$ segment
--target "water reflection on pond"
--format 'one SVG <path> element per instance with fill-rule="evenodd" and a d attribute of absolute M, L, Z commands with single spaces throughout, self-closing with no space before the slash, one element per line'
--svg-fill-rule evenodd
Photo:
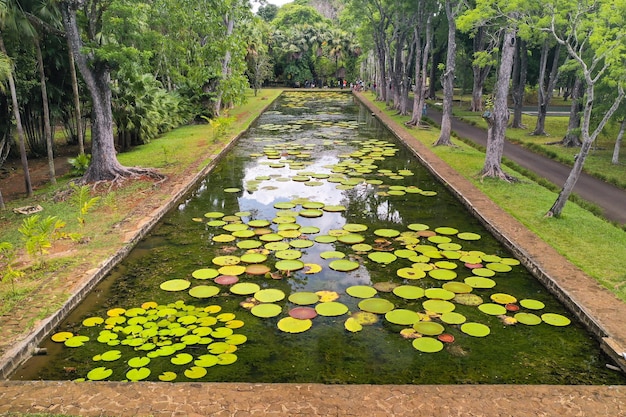
<path fill-rule="evenodd" d="M 399 143 L 347 93 L 285 93 L 189 197 L 182 201 L 115 271 L 58 330 L 84 336 L 84 347 L 67 347 L 62 343 L 48 343 L 52 359 L 33 358 L 14 378 L 139 380 L 358 383 L 387 384 L 523 383 L 544 384 L 624 384 L 621 376 L 606 369 L 596 342 L 575 322 L 568 324 L 571 315 L 533 279 Z M 103 317 L 105 323 L 84 323 L 88 317 Z M 81 343 L 73 337 L 68 345 Z"/>

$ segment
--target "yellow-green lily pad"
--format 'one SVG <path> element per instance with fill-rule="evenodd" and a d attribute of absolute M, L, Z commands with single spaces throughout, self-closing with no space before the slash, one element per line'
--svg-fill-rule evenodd
<path fill-rule="evenodd" d="M 130 370 L 126 373 L 126 378 L 131 381 L 138 381 L 146 379 L 150 374 L 151 373 L 150 369 L 143 367 L 145 368 L 134 368 Z"/>
<path fill-rule="evenodd" d="M 394 262 L 397 258 L 397 256 L 392 253 L 386 252 L 382 252 L 376 251 L 378 252 L 372 252 L 368 254 L 368 258 L 376 263 L 387 264 Z"/>
<path fill-rule="evenodd" d="M 316 312 L 321 316 L 329 316 L 329 317 L 342 315 L 348 312 L 348 307 L 344 304 L 334 301 L 329 302 L 320 303 L 315 306 Z"/>
<path fill-rule="evenodd" d="M 95 368 L 88 372 L 87 376 L 87 380 L 88 379 L 92 381 L 99 381 L 103 380 L 107 378 L 113 374 L 113 370 L 105 367 L 97 367 L 99 368 Z"/>
<path fill-rule="evenodd" d="M 423 297 L 425 293 L 424 289 L 420 287 L 409 285 L 401 285 L 393 288 L 392 292 L 397 296 L 409 300 L 413 300 L 418 299 Z"/>
<path fill-rule="evenodd" d="M 445 323 L 448 324 L 454 325 L 458 324 L 462 324 L 466 321 L 466 317 L 463 315 L 459 313 L 455 312 L 449 312 L 441 315 L 440 320 Z"/>
<path fill-rule="evenodd" d="M 169 382 L 173 381 L 177 378 L 177 374 L 173 372 L 169 371 L 165 371 L 159 375 L 158 378 L 161 381 L 165 382 Z"/>
<path fill-rule="evenodd" d="M 346 291 L 347 294 L 357 298 L 370 298 L 376 295 L 378 291 L 374 288 L 370 286 L 364 285 L 355 285 L 347 288 Z"/>
<path fill-rule="evenodd" d="M 436 339 L 429 337 L 422 337 L 420 338 L 413 339 L 412 346 L 417 350 L 421 352 L 428 353 L 434 353 L 438 352 L 442 350 L 444 346 L 442 342 Z"/>
<path fill-rule="evenodd" d="M 303 291 L 301 292 L 292 293 L 288 298 L 289 301 L 295 304 L 300 305 L 309 305 L 314 304 L 318 302 L 320 298 L 316 293 Z"/>
<path fill-rule="evenodd" d="M 412 325 L 417 322 L 420 321 L 420 317 L 417 312 L 411 310 L 405 309 L 395 309 L 390 311 L 385 314 L 385 319 L 391 323 L 401 325 Z"/>
<path fill-rule="evenodd" d="M 520 300 L 519 304 L 523 307 L 532 310 L 540 310 L 544 308 L 545 308 L 545 304 L 542 302 L 537 300 L 531 299 L 522 299 L 524 300 Z"/>
<path fill-rule="evenodd" d="M 278 316 L 282 312 L 282 308 L 280 305 L 269 303 L 263 303 L 255 306 L 250 310 L 251 314 L 258 317 L 264 318 L 268 318 Z"/>
<path fill-rule="evenodd" d="M 337 259 L 329 262 L 329 267 L 334 270 L 343 272 L 347 272 L 355 270 L 359 268 L 360 264 L 357 262 L 345 259 Z"/>
<path fill-rule="evenodd" d="M 374 313 L 379 314 L 384 314 L 394 309 L 395 307 L 393 303 L 385 299 L 381 298 L 368 298 L 370 299 L 365 299 L 359 302 L 358 307 L 362 310 L 366 312 Z"/>
<path fill-rule="evenodd" d="M 457 277 L 457 273 L 456 272 L 449 269 L 435 269 L 428 271 L 428 275 L 433 278 L 439 280 L 445 280 L 447 281 L 455 279 Z"/>
<path fill-rule="evenodd" d="M 194 278 L 203 280 L 204 279 L 212 279 L 218 276 L 219 274 L 217 270 L 212 268 L 201 268 L 203 269 L 198 269 L 194 271 L 193 271 L 192 275 Z"/>
<path fill-rule="evenodd" d="M 566 326 L 570 324 L 572 321 L 568 318 L 562 315 L 554 313 L 546 313 L 542 314 L 541 319 L 546 323 L 553 326 Z"/>
<path fill-rule="evenodd" d="M 497 315 L 502 315 L 506 314 L 507 310 L 506 309 L 503 305 L 492 303 L 485 303 L 478 306 L 478 309 L 484 313 L 490 315 L 499 316 Z"/>
<path fill-rule="evenodd" d="M 520 323 L 527 325 L 537 325 L 541 323 L 542 321 L 540 317 L 532 313 L 519 312 L 521 313 L 515 313 L 514 318 Z"/>
<path fill-rule="evenodd" d="M 172 292 L 185 290 L 190 287 L 191 283 L 190 281 L 183 279 L 171 279 L 173 280 L 166 281 L 160 284 L 160 288 L 165 291 L 169 291 Z"/>
<path fill-rule="evenodd" d="M 196 298 L 207 298 L 212 297 L 219 294 L 220 290 L 219 288 L 215 286 L 204 285 L 200 285 L 194 287 L 189 290 L 189 295 Z"/>
<path fill-rule="evenodd" d="M 439 323 L 432 321 L 420 321 L 413 324 L 413 327 L 418 333 L 429 336 L 435 336 L 443 333 L 445 329 L 444 326 Z"/>
<path fill-rule="evenodd" d="M 279 289 L 268 288 L 266 289 L 262 289 L 254 293 L 254 298 L 263 303 L 271 303 L 285 299 L 285 293 Z"/>
<path fill-rule="evenodd" d="M 452 303 L 448 301 L 441 300 L 435 299 L 429 299 L 431 300 L 423 301 L 422 305 L 426 311 L 430 311 L 441 314 L 453 311 L 456 306 Z"/>
<path fill-rule="evenodd" d="M 471 276 L 464 279 L 465 283 L 473 288 L 480 289 L 487 289 L 495 287 L 496 283 L 495 281 L 489 278 L 482 277 L 478 276 Z"/>
<path fill-rule="evenodd" d="M 351 317 L 344 322 L 344 325 L 345 329 L 351 332 L 355 333 L 360 331 L 364 328 L 363 327 L 355 318 Z"/>
<path fill-rule="evenodd" d="M 185 376 L 190 379 L 198 379 L 204 377 L 207 373 L 208 372 L 206 368 L 198 366 L 194 366 L 190 368 L 185 370 L 184 373 Z"/>
<path fill-rule="evenodd" d="M 466 334 L 470 336 L 477 337 L 484 337 L 490 334 L 490 328 L 484 324 L 473 322 L 467 322 L 461 325 L 461 331 Z"/>
<path fill-rule="evenodd" d="M 405 267 L 407 268 L 401 268 L 396 271 L 396 273 L 399 277 L 407 279 L 412 279 L 412 280 L 424 278 L 426 275 L 425 271 L 424 271 L 420 269 L 409 267 Z"/>
<path fill-rule="evenodd" d="M 254 293 L 260 290 L 260 286 L 258 284 L 249 282 L 239 282 L 230 287 L 230 291 L 234 294 L 241 295 L 249 295 Z"/>
<path fill-rule="evenodd" d="M 296 319 L 292 317 L 286 317 L 278 320 L 277 327 L 282 331 L 288 333 L 300 333 L 310 329 L 312 325 L 312 321 L 309 319 Z"/>

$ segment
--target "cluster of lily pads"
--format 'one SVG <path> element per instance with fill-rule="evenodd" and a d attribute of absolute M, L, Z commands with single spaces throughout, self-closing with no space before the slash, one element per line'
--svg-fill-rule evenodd
<path fill-rule="evenodd" d="M 215 305 L 200 307 L 186 304 L 181 300 L 165 305 L 160 305 L 151 301 L 130 309 L 116 308 L 108 310 L 106 318 L 95 316 L 84 319 L 82 325 L 86 328 L 101 327 L 95 341 L 112 349 L 104 351 L 91 359 L 95 362 L 104 364 L 125 362 L 124 375 L 115 375 L 113 369 L 106 365 L 94 367 L 86 375 L 86 379 L 97 381 L 110 378 L 137 381 L 147 379 L 152 373 L 150 364 L 169 362 L 175 368 L 180 368 L 187 379 L 197 379 L 206 376 L 208 368 L 218 365 L 222 366 L 234 363 L 237 359 L 236 352 L 239 346 L 247 341 L 247 337 L 234 331 L 244 326 L 244 322 L 236 318 L 234 313 L 222 312 L 222 307 Z M 52 335 L 52 340 L 71 348 L 78 348 L 93 340 L 88 336 L 62 330 Z M 160 372 L 158 379 L 162 381 L 174 381 L 177 377 L 177 373 L 171 370 Z M 201 352 L 195 356 L 192 352 Z"/>
<path fill-rule="evenodd" d="M 96 367 L 86 375 L 88 379 L 97 380 L 108 378 L 138 380 L 150 378 L 149 364 L 167 359 L 189 379 L 203 378 L 211 366 L 232 364 L 237 358 L 235 350 L 248 339 L 245 335 L 232 333 L 244 323 L 231 312 L 223 312 L 217 305 L 219 297 L 238 297 L 242 310 L 237 316 L 249 314 L 273 322 L 278 330 L 292 335 L 306 332 L 320 320 L 341 323 L 345 331 L 356 334 L 379 322 L 410 341 L 417 351 L 431 353 L 443 350 L 446 344 L 457 343 L 454 334 L 480 338 L 490 335 L 489 316 L 497 316 L 503 325 L 569 325 L 568 317 L 544 311 L 545 305 L 540 300 L 524 299 L 494 289 L 499 279 L 519 264 L 518 260 L 476 250 L 474 246 L 480 235 L 450 227 L 434 227 L 422 223 L 376 228 L 345 220 L 341 226 L 324 230 L 313 222 L 326 216 L 345 219 L 345 205 L 325 203 L 325 195 L 315 198 L 297 197 L 299 190 L 331 183 L 338 192 L 363 187 L 373 187 L 378 196 L 419 205 L 423 197 L 433 197 L 438 193 L 412 185 L 403 185 L 402 181 L 415 175 L 410 169 L 379 169 L 379 163 L 398 154 L 399 149 L 392 143 L 377 138 L 358 142 L 345 133 L 358 129 L 358 123 L 351 121 L 318 120 L 313 117 L 304 117 L 284 125 L 265 123 L 258 128 L 282 137 L 257 138 L 264 148 L 248 156 L 277 174 L 259 175 L 243 183 L 247 193 L 276 189 L 275 182 L 289 182 L 292 198 L 274 204 L 271 215 L 264 217 L 249 211 L 230 213 L 211 211 L 192 219 L 210 232 L 210 244 L 216 251 L 209 264 L 195 270 L 188 276 L 162 281 L 160 289 L 169 293 L 179 293 L 188 300 L 162 305 L 150 302 L 138 308 L 109 310 L 107 319 L 90 318 L 82 322 L 84 326 L 105 326 L 97 337 L 98 342 L 117 348 L 93 357 L 96 362 L 125 361 L 127 370 L 122 377 L 106 366 Z M 316 291 L 299 290 L 290 293 L 276 287 L 277 280 L 305 282 L 314 274 L 353 277 L 373 276 L 371 285 L 349 285 L 345 289 L 327 288 Z M 314 167 L 321 147 L 355 146 L 339 155 L 339 163 Z M 290 141 L 289 134 L 302 131 L 306 125 L 316 125 L 321 143 Z M 52 339 L 74 348 L 88 341 L 87 336 L 60 331 Z M 305 107 L 300 96 L 286 95 L 289 108 Z M 177 373 L 168 369 L 157 376 L 161 381 L 175 380 Z M 244 189 L 234 186 L 223 189 L 225 193 L 240 196 Z M 456 309 L 476 308 L 470 319 Z M 381 270 L 394 278 L 378 282 Z M 194 357 L 193 350 L 203 353 Z"/>

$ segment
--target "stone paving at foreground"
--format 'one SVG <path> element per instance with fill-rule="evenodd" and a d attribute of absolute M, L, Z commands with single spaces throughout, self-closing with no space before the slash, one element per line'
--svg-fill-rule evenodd
<path fill-rule="evenodd" d="M 343 385 L 297 384 L 100 382 L 22 381 L 0 381 L 0 414 L 13 412 L 50 413 L 83 416 L 305 416 L 361 416 L 365 417 L 392 416 L 564 416 L 626 416 L 626 386 L 470 385 Z M 483 220 L 490 230 L 500 234 L 500 238 L 538 275 L 542 276 L 545 282 L 578 315 L 588 317 L 585 322 L 601 341 L 603 348 L 624 368 L 626 364 L 621 356 L 626 345 L 625 304 L 584 274 L 509 215 L 501 210 L 474 187 L 374 107 L 369 109 L 418 153 L 421 160 L 459 195 L 471 211 Z"/>

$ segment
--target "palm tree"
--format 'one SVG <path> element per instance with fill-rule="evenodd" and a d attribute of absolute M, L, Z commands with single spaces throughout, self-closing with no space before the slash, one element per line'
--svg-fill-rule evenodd
<path fill-rule="evenodd" d="M 6 92 L 5 86 L 5 82 L 11 75 L 11 64 L 10 60 L 8 56 L 2 52 L 0 52 L 0 92 Z M 2 166 L 8 155 L 10 148 L 10 144 L 9 135 L 0 139 L 0 167 Z M 5 206 L 1 190 L 0 191 L 0 210 L 5 210 Z"/>

